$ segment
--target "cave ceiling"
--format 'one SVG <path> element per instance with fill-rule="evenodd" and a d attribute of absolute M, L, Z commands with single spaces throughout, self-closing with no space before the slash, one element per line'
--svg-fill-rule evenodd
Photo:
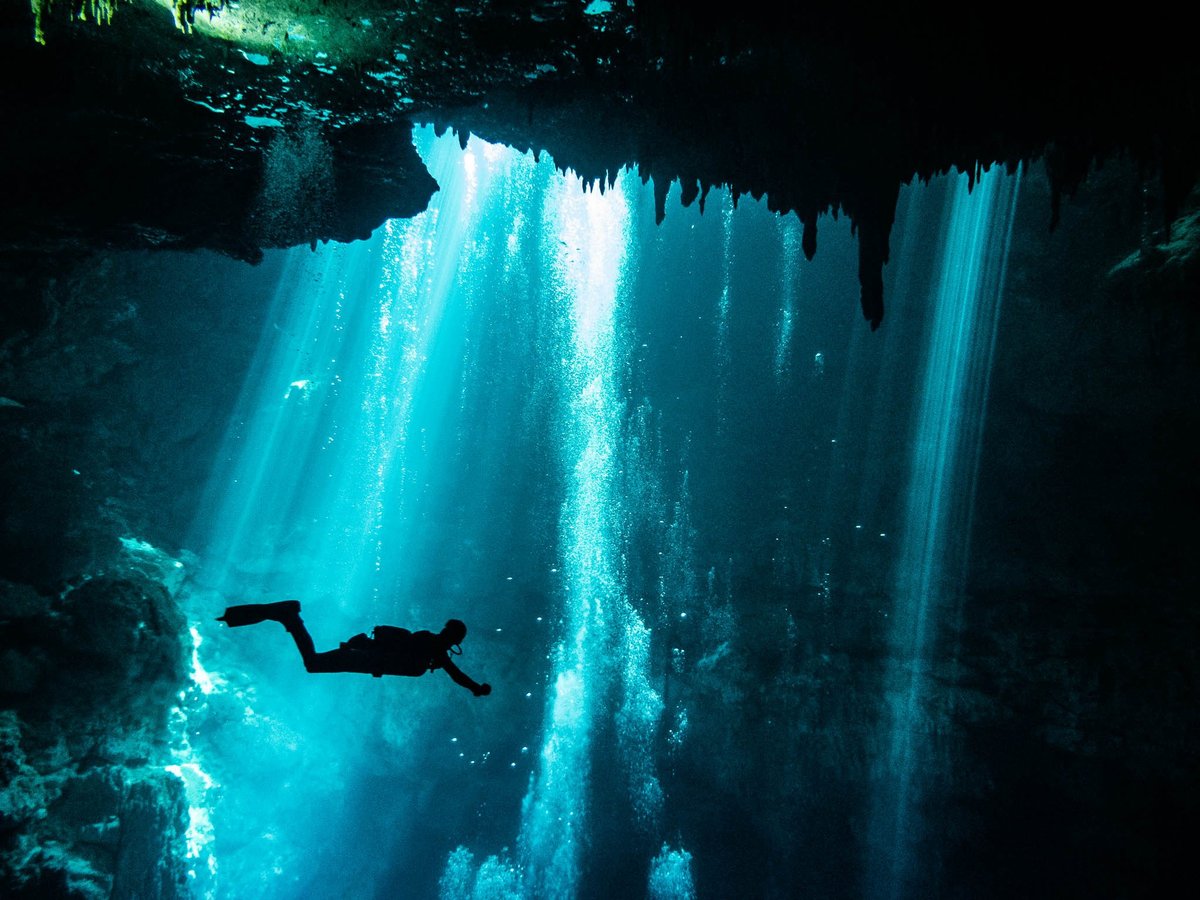
<path fill-rule="evenodd" d="M 253 261 L 267 248 L 364 238 L 385 219 L 421 212 L 436 187 L 410 143 L 412 124 L 431 124 L 540 153 L 593 182 L 607 183 L 626 165 L 653 182 L 661 218 L 669 185 L 678 180 L 684 204 L 701 203 L 714 186 L 753 196 L 804 221 L 804 252 L 811 257 L 823 215 L 847 215 L 858 232 L 863 313 L 874 328 L 883 317 L 882 273 L 900 185 L 947 171 L 1044 161 L 1054 191 L 1047 222 L 1097 165 L 1124 156 L 1155 187 L 1164 223 L 1172 221 L 1196 180 L 1198 152 L 1197 58 L 1178 13 L 1145 7 L 1122 18 L 1003 8 L 898 6 L 885 12 L 747 2 L 698 12 L 697 5 L 674 2 L 289 0 L 190 3 L 186 0 L 4 0 L 0 155 L 10 175 L 0 225 L 0 265 L 13 294 L 73 260 L 107 249 L 211 249 Z M 288 186 L 288 210 L 268 195 Z"/>

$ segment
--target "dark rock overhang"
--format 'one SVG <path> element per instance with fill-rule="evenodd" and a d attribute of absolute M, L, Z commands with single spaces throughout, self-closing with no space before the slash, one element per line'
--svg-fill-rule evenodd
<path fill-rule="evenodd" d="M 1053 188 L 1051 224 L 1061 196 L 1073 194 L 1093 166 L 1123 155 L 1159 181 L 1163 222 L 1171 222 L 1196 179 L 1200 150 L 1197 62 L 1179 22 L 1143 9 L 1136 17 L 1056 20 L 1050 8 L 1033 18 L 969 7 L 858 12 L 747 2 L 715 18 L 675 2 L 383 2 L 379 0 L 255 0 L 178 9 L 171 0 L 120 3 L 107 26 L 69 20 L 71 0 L 41 10 L 46 45 L 36 44 L 33 12 L 22 3 L 6 5 L 3 20 L 3 161 L 11 176 L 0 229 L 6 271 L 101 248 L 209 248 L 254 260 L 263 248 L 365 237 L 386 218 L 416 214 L 435 188 L 407 137 L 412 122 L 427 122 L 553 156 L 556 164 L 602 184 L 626 165 L 653 179 L 661 218 L 669 184 L 680 180 L 683 203 L 702 202 L 713 186 L 765 198 L 771 209 L 801 217 L 806 256 L 816 251 L 818 222 L 823 214 L 848 215 L 859 236 L 863 314 L 874 328 L 883 317 L 882 275 L 899 187 L 916 178 L 1044 159 Z"/>

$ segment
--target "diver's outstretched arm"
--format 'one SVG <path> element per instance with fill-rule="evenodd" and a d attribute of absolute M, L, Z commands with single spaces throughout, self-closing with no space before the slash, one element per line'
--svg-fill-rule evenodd
<path fill-rule="evenodd" d="M 491 691 L 491 687 L 488 683 L 481 684 L 477 683 L 458 668 L 452 661 L 446 660 L 442 666 L 454 682 L 470 690 L 476 697 L 489 695 Z"/>

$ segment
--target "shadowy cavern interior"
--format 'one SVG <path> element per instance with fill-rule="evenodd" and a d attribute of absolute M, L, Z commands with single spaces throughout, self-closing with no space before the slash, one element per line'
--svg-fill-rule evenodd
<path fill-rule="evenodd" d="M 15 898 L 862 898 L 1165 897 L 1190 881 L 1200 817 L 1197 529 L 1200 69 L 1193 29 L 1167 4 L 1103 10 L 742 3 L 725 8 L 656 0 L 7 0 L 0 9 L 0 161 L 8 173 L 0 213 L 0 895 Z M 413 673 L 378 663 L 389 640 L 436 644 Z"/>

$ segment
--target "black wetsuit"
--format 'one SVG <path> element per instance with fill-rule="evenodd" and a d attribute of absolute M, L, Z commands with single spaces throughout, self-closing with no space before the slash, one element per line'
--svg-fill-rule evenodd
<path fill-rule="evenodd" d="M 458 668 L 451 659 L 441 636 L 427 631 L 410 632 L 389 626 L 377 626 L 375 639 L 363 634 L 356 635 L 333 650 L 319 653 L 315 651 L 313 639 L 298 616 L 284 622 L 302 657 L 306 670 L 311 673 L 332 673 L 347 672 L 369 674 L 378 677 L 389 675 L 417 677 L 437 669 L 443 669 L 455 682 L 479 695 L 490 692 L 490 687 L 478 684 Z"/>
<path fill-rule="evenodd" d="M 371 674 L 377 677 L 384 675 L 419 676 L 450 663 L 448 653 L 440 646 L 436 635 L 428 631 L 410 632 L 404 640 L 391 639 L 385 643 L 360 634 L 342 643 L 337 649 L 316 653 L 312 639 L 302 622 L 296 622 L 288 628 L 294 639 L 308 671 L 317 673 L 348 672 Z"/>

